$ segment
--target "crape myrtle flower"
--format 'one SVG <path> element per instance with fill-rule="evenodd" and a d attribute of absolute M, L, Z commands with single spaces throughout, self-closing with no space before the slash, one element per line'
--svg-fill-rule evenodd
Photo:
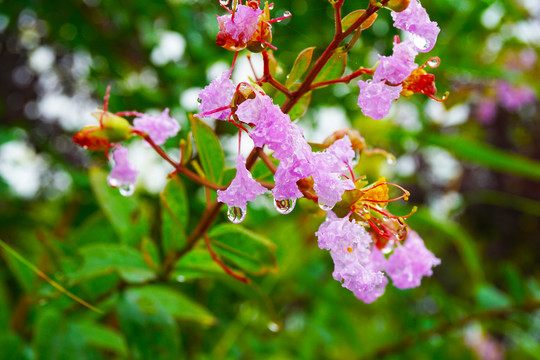
<path fill-rule="evenodd" d="M 499 81 L 497 85 L 497 92 L 498 98 L 503 107 L 510 111 L 515 111 L 519 110 L 523 106 L 536 101 L 537 97 L 535 91 L 531 88 L 527 86 L 519 86 L 513 85 L 505 81 Z"/>
<path fill-rule="evenodd" d="M 398 99 L 402 90 L 402 86 L 400 85 L 395 86 L 391 85 L 387 85 L 384 80 L 375 81 L 367 80 L 368 81 L 359 80 L 358 83 L 360 90 L 358 101 L 358 105 L 361 109 L 363 114 L 372 118 L 372 119 L 379 120 L 388 115 L 392 104 L 392 101 Z"/>
<path fill-rule="evenodd" d="M 440 30 L 436 22 L 430 21 L 429 16 L 418 0 L 411 0 L 407 8 L 400 12 L 391 11 L 391 15 L 394 21 L 394 26 L 398 29 L 406 31 L 412 34 L 416 38 L 414 42 L 419 52 L 428 52 L 434 47 Z"/>
<path fill-rule="evenodd" d="M 259 20 L 259 16 L 264 12 L 262 10 L 243 5 L 238 5 L 234 14 L 230 14 L 217 17 L 219 26 L 218 41 L 221 39 L 230 39 L 242 44 L 247 43 L 252 38 L 256 31 Z"/>
<path fill-rule="evenodd" d="M 333 208 L 337 202 L 341 200 L 341 197 L 345 191 L 355 189 L 355 185 L 351 179 L 342 179 L 342 175 L 349 172 L 348 164 L 351 162 L 355 155 L 350 139 L 346 134 L 343 138 L 337 140 L 329 147 L 322 152 L 314 153 L 313 170 L 314 189 L 318 196 L 319 205 L 324 207 Z"/>
<path fill-rule="evenodd" d="M 337 218 L 332 212 L 328 212 L 328 216 L 326 220 L 320 227 L 316 234 L 318 238 L 318 244 L 321 249 L 329 250 L 334 263 L 333 279 L 341 282 L 342 286 L 352 291 L 356 297 L 367 303 L 372 302 L 383 294 L 387 280 L 381 271 L 384 263 L 382 254 L 377 250 L 378 254 L 370 250 L 371 238 L 364 227 L 354 221 L 349 221 L 348 217 L 344 218 Z M 381 255 L 382 259 L 377 255 Z"/>
<path fill-rule="evenodd" d="M 412 71 L 419 67 L 414 62 L 416 56 L 418 53 L 411 40 L 407 40 L 403 42 L 399 42 L 399 38 L 396 37 L 393 47 L 393 54 L 387 57 L 379 55 L 380 62 L 374 73 L 373 79 L 376 81 L 381 80 L 386 80 L 393 84 L 398 84 L 405 80 L 410 75 Z"/>
<path fill-rule="evenodd" d="M 231 71 L 226 71 L 216 78 L 207 86 L 199 92 L 199 108 L 201 113 L 196 116 L 213 118 L 219 120 L 226 120 L 231 113 L 230 106 L 236 90 L 236 87 L 230 79 Z"/>
<path fill-rule="evenodd" d="M 138 172 L 129 161 L 128 156 L 128 150 L 124 147 L 120 145 L 116 145 L 112 153 L 114 164 L 112 169 L 107 179 L 109 186 L 114 187 L 125 187 L 134 186 Z"/>
<path fill-rule="evenodd" d="M 218 201 L 225 203 L 230 207 L 237 207 L 245 209 L 247 205 L 247 201 L 253 201 L 259 195 L 267 191 L 266 189 L 255 180 L 253 178 L 251 174 L 247 169 L 245 163 L 245 159 L 242 155 L 238 155 L 236 158 L 237 165 L 236 166 L 237 171 L 234 179 L 226 190 L 217 190 L 218 197 Z"/>
<path fill-rule="evenodd" d="M 169 116 L 169 110 L 167 107 L 160 115 L 154 116 L 144 114 L 134 119 L 134 124 L 133 128 L 138 131 L 148 134 L 153 141 L 158 145 L 164 144 L 167 139 L 176 135 L 180 129 L 180 126 L 178 122 Z"/>
<path fill-rule="evenodd" d="M 414 288 L 420 285 L 422 277 L 432 275 L 432 267 L 440 264 L 440 259 L 436 258 L 425 246 L 423 241 L 416 232 L 410 231 L 408 236 L 403 245 L 398 244 L 394 251 L 387 260 L 385 267 L 386 272 L 392 280 L 395 287 L 402 289 Z"/>

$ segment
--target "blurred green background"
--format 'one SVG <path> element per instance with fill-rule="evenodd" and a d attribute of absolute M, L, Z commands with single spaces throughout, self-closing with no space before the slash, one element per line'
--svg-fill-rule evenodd
<path fill-rule="evenodd" d="M 212 261 L 203 243 L 179 262 L 170 280 L 156 280 L 153 268 L 166 251 L 166 243 L 179 235 L 167 227 L 168 205 L 178 206 L 189 234 L 206 206 L 204 190 L 188 180 L 165 182 L 170 167 L 137 140 L 128 145 L 132 159 L 141 172 L 135 196 L 126 199 L 106 186 L 107 160 L 103 154 L 85 152 L 70 141 L 74 132 L 93 121 L 89 114 L 101 105 L 107 84 L 112 86 L 110 110 L 158 111 L 167 107 L 183 127 L 179 135 L 165 144 L 172 156 L 179 157 L 178 143 L 191 132 L 187 114 L 197 110 L 197 92 L 230 65 L 234 54 L 215 46 L 216 16 L 224 13 L 217 0 L 78 1 L 0 0 L 0 238 L 18 253 L 69 290 L 104 311 L 104 315 L 90 311 L 60 293 L 4 248 L 0 253 L 0 359 L 358 359 L 362 358 L 417 359 L 540 359 L 540 111 L 536 95 L 540 89 L 540 67 L 536 61 L 540 45 L 540 4 L 536 1 L 425 0 L 423 4 L 442 30 L 434 50 L 417 58 L 419 65 L 432 56 L 441 57 L 441 65 L 433 70 L 440 95 L 448 89 L 451 94 L 444 106 L 422 95 L 399 99 L 388 118 L 378 122 L 363 116 L 356 105 L 359 90 L 353 82 L 314 91 L 310 109 L 299 121 L 309 141 L 321 141 L 337 129 L 351 126 L 359 130 L 369 145 L 396 154 L 395 163 L 382 156 L 363 156 L 355 169 L 373 182 L 381 175 L 411 191 L 410 202 L 393 206 L 396 213 L 405 214 L 416 204 L 420 210 L 408 221 L 442 262 L 419 288 L 403 291 L 388 285 L 385 296 L 366 306 L 331 277 L 333 265 L 328 253 L 318 248 L 314 234 L 324 216 L 314 204 L 300 200 L 291 216 L 278 215 L 268 196 L 250 204 L 242 236 L 260 239 L 262 258 L 252 262 L 224 255 L 227 262 L 251 276 L 250 286 L 229 277 Z M 333 36 L 332 6 L 325 0 L 275 1 L 273 18 L 289 9 L 294 17 L 273 25 L 275 51 L 283 80 L 300 50 L 314 45 L 319 55 Z M 396 33 L 389 12 L 385 9 L 349 54 L 348 71 L 375 65 L 378 53 L 388 55 Z M 215 129 L 225 149 L 226 164 L 230 168 L 237 144 L 234 127 L 221 123 Z M 233 77 L 237 81 L 252 75 L 242 52 Z M 521 103 L 512 107 L 504 100 L 511 92 L 501 89 L 501 80 L 510 85 Z M 346 1 L 343 14 L 367 6 L 368 1 Z M 225 209 L 211 231 L 227 230 Z M 260 72 L 260 57 L 252 58 Z"/>

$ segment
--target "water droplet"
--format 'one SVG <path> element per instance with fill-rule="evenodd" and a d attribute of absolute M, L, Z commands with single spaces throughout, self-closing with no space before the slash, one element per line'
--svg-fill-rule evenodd
<path fill-rule="evenodd" d="M 118 188 L 121 195 L 127 197 L 133 195 L 135 188 L 133 184 L 123 184 L 118 187 Z"/>
<path fill-rule="evenodd" d="M 224 6 L 228 5 L 229 1 L 230 0 L 220 0 L 221 5 L 225 5 Z"/>
<path fill-rule="evenodd" d="M 277 211 L 281 214 L 287 214 L 291 213 L 294 208 L 296 203 L 296 199 L 288 199 L 280 200 L 274 199 L 274 205 Z"/>
<path fill-rule="evenodd" d="M 380 251 L 384 254 L 390 254 L 388 253 L 392 252 L 394 246 L 394 242 L 393 241 L 389 241 L 388 244 Z"/>
<path fill-rule="evenodd" d="M 231 222 L 236 224 L 240 223 L 245 220 L 246 214 L 246 208 L 238 207 L 229 207 L 227 213 L 228 218 Z"/>
<path fill-rule="evenodd" d="M 270 322 L 268 325 L 268 329 L 273 332 L 278 332 L 279 330 L 279 325 L 273 322 Z"/>
<path fill-rule="evenodd" d="M 370 213 L 370 208 L 368 206 L 364 206 L 362 210 L 362 212 L 366 214 Z"/>
<path fill-rule="evenodd" d="M 447 90 L 443 95 L 441 99 L 444 101 L 447 99 L 450 94 L 449 90 L 448 92 Z"/>
<path fill-rule="evenodd" d="M 420 50 L 425 50 L 429 49 L 430 45 L 431 45 L 430 41 L 423 37 L 416 35 L 413 34 L 413 42 L 416 47 Z"/>
<path fill-rule="evenodd" d="M 441 62 L 440 58 L 436 57 L 434 57 L 429 60 L 428 60 L 427 64 L 432 68 L 435 68 L 439 66 Z"/>
<path fill-rule="evenodd" d="M 330 211 L 333 207 L 334 206 L 329 206 L 319 201 L 318 204 L 320 208 L 324 211 Z"/>
<path fill-rule="evenodd" d="M 288 17 L 292 15 L 291 14 L 290 11 L 285 11 L 283 14 L 284 17 Z"/>
<path fill-rule="evenodd" d="M 88 146 L 86 145 L 83 146 L 84 149 L 88 149 Z"/>
<path fill-rule="evenodd" d="M 268 8 L 270 9 L 268 10 L 273 10 L 274 6 L 274 3 L 270 3 L 272 4 L 269 4 Z"/>
<path fill-rule="evenodd" d="M 395 164 L 396 160 L 394 156 L 392 155 L 388 155 L 386 158 L 387 163 L 390 165 Z"/>

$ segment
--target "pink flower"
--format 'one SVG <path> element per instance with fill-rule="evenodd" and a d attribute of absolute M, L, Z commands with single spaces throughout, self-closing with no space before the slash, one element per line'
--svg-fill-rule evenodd
<path fill-rule="evenodd" d="M 525 86 L 516 86 L 509 83 L 505 81 L 500 81 L 497 86 L 497 92 L 499 100 L 504 107 L 510 111 L 515 111 L 519 110 L 523 106 L 536 101 L 537 97 L 535 91 L 531 87 Z"/>
<path fill-rule="evenodd" d="M 388 259 L 385 267 L 385 271 L 392 280 L 395 287 L 402 289 L 413 288 L 420 285 L 422 277 L 432 275 L 432 267 L 440 264 L 440 259 L 436 258 L 425 246 L 423 241 L 416 232 L 411 231 L 408 236 L 403 245 L 398 245 L 392 254 Z"/>
<path fill-rule="evenodd" d="M 238 5 L 233 19 L 232 15 L 225 15 L 217 18 L 220 31 L 218 36 L 222 36 L 229 37 L 241 43 L 247 43 L 252 37 L 257 29 L 259 18 L 263 11 L 259 9 L 254 9 L 248 6 L 242 5 Z"/>
<path fill-rule="evenodd" d="M 259 195 L 267 191 L 266 189 L 255 180 L 253 178 L 250 172 L 246 169 L 244 156 L 238 155 L 236 158 L 237 165 L 236 167 L 237 171 L 234 179 L 226 190 L 217 190 L 218 197 L 218 201 L 225 203 L 230 207 L 239 207 L 244 209 L 247 205 L 247 201 L 253 201 Z"/>
<path fill-rule="evenodd" d="M 114 187 L 127 187 L 135 185 L 136 177 L 138 172 L 132 165 L 129 161 L 128 156 L 128 152 L 126 148 L 118 144 L 114 149 L 112 153 L 114 165 L 108 177 L 108 182 L 109 186 Z"/>
<path fill-rule="evenodd" d="M 178 122 L 169 116 L 169 109 L 167 108 L 159 116 L 153 116 L 144 114 L 134 119 L 134 129 L 148 134 L 157 145 L 163 145 L 167 139 L 176 135 L 180 129 L 180 126 Z"/>
<path fill-rule="evenodd" d="M 373 76 L 374 81 L 385 80 L 393 84 L 398 84 L 405 80 L 410 75 L 412 71 L 419 67 L 414 62 L 416 56 L 418 53 L 413 45 L 412 41 L 408 40 L 400 43 L 394 42 L 393 53 L 390 57 L 380 56 L 380 62 Z"/>
<path fill-rule="evenodd" d="M 325 207 L 333 208 L 336 203 L 341 200 L 341 197 L 346 190 L 353 190 L 355 186 L 351 179 L 342 179 L 342 175 L 350 173 L 347 164 L 351 162 L 355 154 L 350 140 L 348 136 L 344 136 L 322 152 L 314 154 L 313 159 L 312 175 L 314 182 L 314 187 L 319 199 L 319 204 L 324 204 Z"/>
<path fill-rule="evenodd" d="M 236 89 L 236 87 L 230 79 L 230 71 L 226 71 L 214 80 L 199 93 L 199 97 L 200 101 L 199 106 L 201 113 L 195 116 L 214 118 L 220 120 L 226 120 L 231 112 L 230 108 L 222 110 L 216 112 L 215 110 L 222 108 L 229 107 L 233 99 Z"/>
<path fill-rule="evenodd" d="M 386 85 L 384 80 L 376 81 L 364 81 L 360 80 L 358 83 L 360 90 L 358 101 L 358 105 L 361 109 L 364 115 L 371 117 L 372 119 L 379 120 L 388 115 L 391 107 L 392 101 L 398 99 L 403 85 L 395 86 Z"/>
<path fill-rule="evenodd" d="M 488 125 L 492 123 L 495 119 L 497 111 L 497 104 L 493 99 L 489 98 L 482 98 L 476 109 L 475 114 L 477 121 L 484 125 Z"/>
<path fill-rule="evenodd" d="M 333 275 L 334 279 L 342 282 L 342 286 L 352 291 L 357 298 L 367 303 L 373 302 L 383 294 L 387 280 L 381 270 L 384 263 L 384 257 L 380 252 L 370 251 L 371 237 L 361 225 L 347 218 L 339 219 L 332 212 L 328 212 L 328 218 L 320 227 L 316 234 L 320 248 L 329 250 L 335 265 Z"/>
<path fill-rule="evenodd" d="M 431 21 L 426 11 L 417 0 L 411 0 L 409 6 L 404 10 L 400 12 L 391 12 L 391 15 L 394 21 L 394 27 L 401 30 L 408 31 L 416 37 L 414 42 L 419 52 L 428 52 L 434 47 L 440 30 L 436 22 Z"/>

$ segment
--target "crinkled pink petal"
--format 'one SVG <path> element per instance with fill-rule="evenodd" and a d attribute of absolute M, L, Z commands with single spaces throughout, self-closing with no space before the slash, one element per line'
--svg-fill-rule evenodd
<path fill-rule="evenodd" d="M 390 57 L 380 56 L 380 62 L 373 76 L 374 81 L 385 80 L 393 84 L 398 84 L 405 80 L 410 75 L 412 71 L 419 67 L 414 62 L 416 56 L 418 53 L 411 40 L 409 40 L 399 43 L 394 43 L 393 53 Z"/>
<path fill-rule="evenodd" d="M 135 183 L 138 172 L 132 165 L 129 161 L 128 156 L 128 150 L 124 147 L 118 144 L 114 149 L 112 153 L 114 164 L 112 169 L 107 179 L 109 186 L 113 187 L 117 187 L 134 185 Z"/>
<path fill-rule="evenodd" d="M 371 238 L 364 228 L 355 222 L 350 222 L 348 218 L 338 219 L 329 211 L 329 216 L 325 222 L 321 225 L 317 233 L 319 247 L 330 251 L 335 267 L 333 273 L 333 278 L 343 283 L 342 286 L 352 291 L 356 297 L 365 302 L 369 303 L 374 301 L 383 294 L 387 279 L 381 271 L 383 262 L 370 250 Z"/>
<path fill-rule="evenodd" d="M 440 264 L 440 259 L 436 258 L 425 246 L 423 241 L 416 232 L 411 231 L 408 236 L 403 245 L 398 245 L 386 262 L 385 271 L 392 280 L 394 285 L 400 289 L 414 288 L 420 285 L 422 277 L 432 275 L 432 267 Z"/>
<path fill-rule="evenodd" d="M 199 108 L 201 113 L 196 116 L 212 118 L 219 120 L 226 120 L 232 111 L 227 109 L 216 112 L 213 112 L 214 110 L 225 107 L 230 106 L 236 90 L 236 87 L 230 79 L 230 71 L 226 71 L 216 78 L 207 86 L 199 92 Z"/>
<path fill-rule="evenodd" d="M 361 109 L 363 114 L 372 118 L 372 119 L 379 120 L 388 115 L 393 101 L 399 98 L 403 85 L 395 86 L 386 85 L 384 81 L 366 81 L 360 80 L 358 83 L 360 90 L 358 101 L 358 105 Z"/>
<path fill-rule="evenodd" d="M 252 37 L 256 31 L 259 20 L 259 16 L 264 12 L 260 9 L 256 9 L 243 5 L 238 5 L 233 19 L 231 14 L 218 17 L 218 21 L 220 33 L 230 37 L 235 40 L 244 43 L 248 42 Z"/>
<path fill-rule="evenodd" d="M 168 138 L 176 136 L 176 135 L 180 129 L 179 123 L 174 119 L 169 116 L 169 109 L 167 108 L 159 116 L 153 116 L 145 114 L 134 119 L 134 128 L 137 130 L 148 134 L 157 145 L 163 145 Z"/>
<path fill-rule="evenodd" d="M 236 157 L 237 166 L 236 167 L 237 171 L 234 179 L 226 190 L 217 190 L 218 197 L 218 201 L 225 203 L 230 207 L 238 207 L 245 208 L 247 205 L 247 201 L 253 201 L 257 196 L 266 192 L 266 189 L 255 180 L 253 178 L 251 174 L 247 169 L 245 165 L 245 159 L 241 154 Z"/>
<path fill-rule="evenodd" d="M 411 0 L 409 6 L 404 11 L 398 12 L 391 12 L 391 15 L 394 21 L 394 27 L 401 30 L 407 31 L 425 41 L 418 41 L 414 44 L 425 43 L 421 46 L 417 46 L 417 49 L 421 52 L 428 52 L 434 47 L 440 30 L 436 22 L 431 21 L 426 11 L 417 0 Z"/>

